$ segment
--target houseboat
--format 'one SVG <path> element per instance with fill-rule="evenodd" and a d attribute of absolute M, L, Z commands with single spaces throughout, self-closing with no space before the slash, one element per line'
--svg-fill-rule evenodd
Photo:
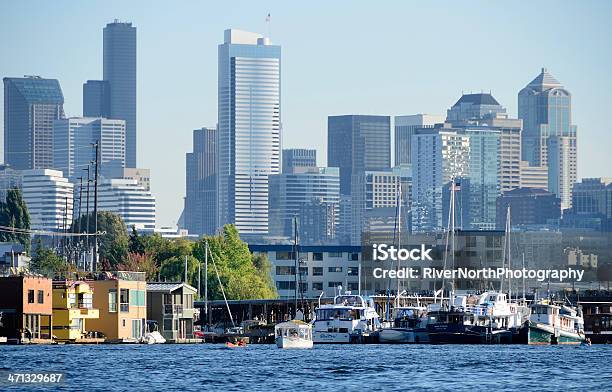
<path fill-rule="evenodd" d="M 531 312 L 529 321 L 528 340 L 528 344 L 532 345 L 563 344 L 580 344 L 585 340 L 584 327 L 584 323 L 580 307 L 579 309 L 564 305 L 556 305 L 547 300 L 543 300 L 530 306 Z"/>

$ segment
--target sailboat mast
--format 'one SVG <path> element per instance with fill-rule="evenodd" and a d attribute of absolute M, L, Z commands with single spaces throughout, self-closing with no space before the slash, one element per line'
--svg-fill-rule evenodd
<path fill-rule="evenodd" d="M 506 232 L 505 234 L 507 246 L 508 248 L 506 253 L 508 260 L 508 270 L 512 269 L 511 268 L 511 257 L 510 234 L 510 230 L 511 224 L 510 220 L 511 218 L 510 209 L 509 204 L 507 209 L 506 226 Z M 511 273 L 508 277 L 508 297 L 510 301 L 512 298 L 512 288 Z"/>
<path fill-rule="evenodd" d="M 207 279 L 208 273 L 208 243 L 209 242 L 205 241 L 205 255 L 204 276 L 204 291 L 205 311 L 205 315 L 208 315 L 208 292 L 207 288 L 208 284 L 208 277 Z"/>
<path fill-rule="evenodd" d="M 295 287 L 294 294 L 295 292 L 294 305 L 294 320 L 297 316 L 298 296 L 299 277 L 298 252 L 298 247 L 297 243 L 298 239 L 297 228 L 297 216 L 294 216 L 294 250 L 295 272 Z"/>
<path fill-rule="evenodd" d="M 398 255 L 401 247 L 401 180 L 397 196 L 397 231 L 398 239 L 397 243 L 398 247 Z M 401 263 L 399 256 L 398 256 L 397 261 L 397 269 L 398 275 L 397 280 L 396 303 L 396 307 L 400 307 L 400 283 L 399 272 Z"/>

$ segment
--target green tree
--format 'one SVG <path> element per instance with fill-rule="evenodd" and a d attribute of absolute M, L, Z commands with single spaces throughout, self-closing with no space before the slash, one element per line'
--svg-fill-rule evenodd
<path fill-rule="evenodd" d="M 253 256 L 250 252 L 247 244 L 241 241 L 237 229 L 232 225 L 225 225 L 222 234 L 201 239 L 194 247 L 194 254 L 199 260 L 203 260 L 206 240 L 209 245 L 209 259 L 208 278 L 209 298 L 216 299 L 222 299 L 222 295 L 216 275 L 215 266 L 228 299 L 246 299 L 275 298 L 277 293 L 270 275 L 271 264 L 265 256 Z"/>
<path fill-rule="evenodd" d="M 143 254 L 129 252 L 127 255 L 126 261 L 117 265 L 116 270 L 146 272 L 146 280 L 157 280 L 157 275 L 158 268 L 155 263 L 154 259 L 145 253 L 141 253 Z"/>
<path fill-rule="evenodd" d="M 18 188 L 8 189 L 5 202 L 0 202 L 0 225 L 10 227 L 29 230 L 30 228 L 30 219 L 27 206 L 22 197 L 21 191 Z M 5 242 L 20 242 L 29 252 L 30 246 L 30 234 L 6 232 L 0 232 L 0 241 Z"/>
<path fill-rule="evenodd" d="M 185 256 L 174 256 L 162 261 L 160 269 L 160 276 L 163 280 L 175 282 L 183 282 L 185 274 Z M 187 256 L 187 283 L 197 288 L 198 272 L 198 267 L 199 261 L 192 255 Z"/>
<path fill-rule="evenodd" d="M 30 269 L 36 272 L 51 278 L 59 276 L 66 276 L 71 271 L 71 267 L 64 259 L 59 256 L 51 249 L 43 247 L 39 245 L 35 251 L 35 253 L 30 262 Z"/>
<path fill-rule="evenodd" d="M 141 254 L 141 255 L 146 253 L 146 240 L 144 236 L 139 234 L 135 226 L 132 226 L 131 231 L 128 242 L 128 251 L 131 253 Z"/>
<path fill-rule="evenodd" d="M 111 269 L 115 269 L 127 260 L 129 239 L 125 224 L 120 216 L 114 213 L 107 211 L 98 211 L 98 233 L 105 233 L 98 236 L 100 260 L 101 265 L 106 266 Z M 87 216 L 85 214 L 73 222 L 71 230 L 75 227 L 79 228 L 82 233 L 86 232 L 87 226 Z M 93 212 L 89 217 L 89 233 L 94 233 L 95 222 Z M 81 237 L 80 241 L 83 246 L 86 242 L 86 237 Z M 90 237 L 90 244 L 93 244 L 93 237 Z"/>

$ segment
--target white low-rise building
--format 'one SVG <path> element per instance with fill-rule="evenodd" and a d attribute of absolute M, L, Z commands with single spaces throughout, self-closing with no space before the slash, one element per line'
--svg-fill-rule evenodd
<path fill-rule="evenodd" d="M 156 202 L 154 196 L 134 179 L 103 179 L 99 185 L 98 194 L 98 207 L 99 211 L 110 211 L 120 216 L 129 230 L 133 226 L 140 231 L 144 231 L 153 232 L 156 224 Z"/>
<path fill-rule="evenodd" d="M 22 194 L 30 215 L 30 226 L 32 230 L 58 231 L 62 231 L 71 226 L 72 220 L 73 196 L 73 185 L 68 179 L 64 177 L 62 171 L 46 169 L 35 169 L 22 171 Z"/>

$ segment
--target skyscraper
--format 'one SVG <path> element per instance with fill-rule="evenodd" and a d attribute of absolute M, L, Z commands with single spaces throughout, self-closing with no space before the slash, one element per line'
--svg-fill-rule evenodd
<path fill-rule="evenodd" d="M 518 108 L 519 118 L 523 119 L 522 150 L 523 160 L 528 162 L 532 166 L 548 166 L 548 190 L 561 198 L 561 209 L 571 208 L 571 192 L 573 185 L 576 181 L 577 163 L 577 127 L 572 125 L 571 110 L 571 93 L 560 84 L 546 69 L 542 68 L 541 73 L 518 93 Z M 550 153 L 554 154 L 554 160 L 550 159 Z M 551 146 L 558 150 L 550 151 Z"/>
<path fill-rule="evenodd" d="M 27 76 L 22 78 L 4 78 L 4 162 L 10 165 L 15 169 L 44 169 L 53 167 L 53 121 L 64 117 L 63 105 L 64 100 L 61 88 L 58 81 L 54 79 L 44 79 L 38 76 Z"/>
<path fill-rule="evenodd" d="M 218 47 L 218 184 L 218 224 L 233 223 L 242 234 L 262 235 L 268 233 L 268 176 L 280 173 L 280 147 L 281 113 L 280 97 L 281 47 L 270 43 L 269 39 L 258 34 L 237 30 L 229 29 L 224 31 L 224 43 Z"/>
<path fill-rule="evenodd" d="M 136 29 L 131 23 L 115 22 L 107 24 L 103 31 L 103 80 L 108 83 L 109 95 L 109 117 L 115 119 L 123 119 L 126 123 L 126 166 L 132 168 L 137 167 L 137 119 L 136 114 L 137 92 L 136 83 L 137 79 L 136 72 L 137 62 L 136 49 L 137 45 L 136 36 Z M 99 85 L 87 90 L 88 104 L 95 106 L 93 98 L 89 99 L 90 95 L 100 96 L 99 92 L 105 88 Z M 105 108 L 102 103 L 100 108 Z M 84 86 L 84 94 L 86 89 Z"/>
<path fill-rule="evenodd" d="M 328 116 L 328 166 L 340 168 L 340 192 L 344 195 L 350 195 L 351 189 L 352 175 L 361 175 L 365 171 L 387 170 L 391 167 L 390 149 L 391 145 L 390 136 L 390 116 L 365 115 Z"/>
<path fill-rule="evenodd" d="M 217 194 L 216 190 L 217 182 L 217 132 L 215 128 L 201 128 L 193 131 L 193 152 L 186 154 L 186 193 L 184 209 L 184 227 L 192 234 L 202 235 L 207 234 L 213 234 L 217 228 Z"/>
<path fill-rule="evenodd" d="M 302 239 L 303 229 L 311 233 L 328 233 L 331 237 L 335 237 L 335 230 L 332 234 L 327 232 L 328 223 L 332 224 L 335 229 L 339 221 L 339 173 L 338 168 L 299 167 L 290 172 L 270 176 L 270 210 L 269 229 L 271 235 L 278 236 L 292 237 L 294 228 L 294 217 L 298 217 L 298 228 Z M 322 206 L 331 208 L 332 222 L 328 222 L 324 219 L 316 219 L 312 216 L 314 206 Z M 325 225 L 321 228 L 317 229 L 306 226 L 319 223 Z M 306 219 L 301 218 L 303 212 L 308 212 L 312 215 Z M 322 242 L 324 238 L 319 238 L 314 242 Z"/>
<path fill-rule="evenodd" d="M 108 81 L 98 80 L 89 80 L 83 84 L 83 117 L 103 117 L 110 118 L 110 89 Z"/>
<path fill-rule="evenodd" d="M 490 93 L 476 93 L 472 94 L 462 94 L 461 98 L 447 111 L 447 121 L 456 125 L 462 122 L 469 122 L 475 120 L 479 120 L 488 117 L 494 116 L 499 113 L 505 115 L 506 111 Z"/>
<path fill-rule="evenodd" d="M 298 149 L 283 149 L 282 158 L 282 172 L 284 173 L 289 172 L 295 168 L 300 167 L 317 167 L 316 156 L 316 149 L 306 149 L 300 148 Z"/>
<path fill-rule="evenodd" d="M 66 177 L 74 181 L 82 174 L 82 170 L 95 159 L 95 151 L 92 144 L 99 141 L 100 171 L 101 176 L 108 176 L 115 169 L 122 169 L 125 165 L 125 121 L 100 118 L 71 117 L 71 118 L 55 120 L 53 131 L 53 168 L 62 171 Z"/>
<path fill-rule="evenodd" d="M 139 231 L 153 232 L 156 224 L 156 205 L 155 198 L 150 191 L 146 190 L 133 179 L 104 179 L 100 182 L 98 196 L 99 210 L 112 212 L 120 216 L 128 229 L 134 227 Z"/>
<path fill-rule="evenodd" d="M 409 166 L 411 163 L 411 158 L 410 154 L 411 150 L 411 144 L 412 136 L 417 128 L 423 128 L 432 127 L 436 124 L 445 122 L 443 116 L 424 114 L 417 114 L 415 115 L 397 116 L 394 118 L 395 140 L 395 166 Z"/>
<path fill-rule="evenodd" d="M 63 176 L 61 171 L 46 169 L 31 169 L 22 172 L 22 193 L 29 212 L 31 229 L 35 230 L 62 231 L 68 228 L 72 222 L 73 194 L 73 185 L 67 178 Z"/>

